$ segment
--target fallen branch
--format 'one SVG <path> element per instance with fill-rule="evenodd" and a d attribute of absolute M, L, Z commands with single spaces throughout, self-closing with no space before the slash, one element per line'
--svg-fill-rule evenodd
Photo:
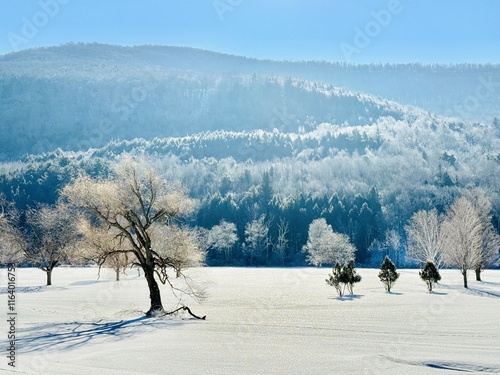
<path fill-rule="evenodd" d="M 163 314 L 160 315 L 163 316 L 172 315 L 181 310 L 187 311 L 191 316 L 197 319 L 202 320 L 206 320 L 206 316 L 201 317 L 194 314 L 189 307 L 185 306 L 183 306 L 169 312 L 166 312 Z"/>

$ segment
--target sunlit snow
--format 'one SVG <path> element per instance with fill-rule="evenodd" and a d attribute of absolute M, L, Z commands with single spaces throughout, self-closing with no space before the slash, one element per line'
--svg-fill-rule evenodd
<path fill-rule="evenodd" d="M 15 373 L 26 374 L 354 374 L 444 374 L 456 372 L 484 373 L 500 373 L 500 270 L 484 271 L 482 282 L 471 281 L 467 291 L 461 285 L 461 274 L 455 270 L 442 270 L 442 281 L 430 295 L 418 275 L 418 270 L 403 270 L 391 293 L 386 293 L 375 269 L 358 269 L 364 280 L 355 286 L 354 295 L 341 298 L 325 282 L 330 268 L 298 268 L 286 269 L 264 268 L 206 268 L 189 270 L 193 280 L 204 287 L 208 297 L 201 303 L 185 300 L 195 313 L 208 316 L 205 322 L 188 317 L 146 318 L 142 313 L 149 308 L 147 282 L 132 269 L 117 283 L 112 271 L 103 270 L 98 280 L 96 268 L 61 268 L 54 270 L 52 287 L 43 286 L 45 274 L 35 269 L 17 269 L 17 283 L 18 341 Z M 176 300 L 168 289 L 162 291 L 165 308 L 174 308 Z M 6 357 L 2 356 L 0 367 L 1 371 L 10 370 Z M 1 290 L 2 312 L 6 310 L 6 288 Z M 6 272 L 3 268 L 0 277 L 5 280 Z M 2 337 L 2 348 L 6 345 L 6 337 Z"/>

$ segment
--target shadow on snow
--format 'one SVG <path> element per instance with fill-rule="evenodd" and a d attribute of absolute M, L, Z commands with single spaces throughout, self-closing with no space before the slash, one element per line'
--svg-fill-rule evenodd
<path fill-rule="evenodd" d="M 421 366 L 436 369 L 446 370 L 458 372 L 479 373 L 496 373 L 500 372 L 500 368 L 494 365 L 490 365 L 470 363 L 455 362 L 425 361 L 411 361 L 405 360 L 398 358 L 394 358 L 386 356 L 382 356 L 391 361 L 397 363 L 416 366 Z"/>
<path fill-rule="evenodd" d="M 353 294 L 351 295 L 345 295 L 341 297 L 340 296 L 334 297 L 329 297 L 329 299 L 331 299 L 341 301 L 351 301 L 360 299 L 365 295 Z"/>
<path fill-rule="evenodd" d="M 129 337 L 145 332 L 145 330 L 154 328 L 158 329 L 171 328 L 183 324 L 182 320 L 175 320 L 152 318 L 145 316 L 141 316 L 133 319 L 114 321 L 80 322 L 56 323 L 51 323 L 23 329 L 19 330 L 19 337 L 16 341 L 17 350 L 21 353 L 39 352 L 44 350 L 53 351 L 57 351 L 77 348 L 99 338 L 120 340 Z"/>

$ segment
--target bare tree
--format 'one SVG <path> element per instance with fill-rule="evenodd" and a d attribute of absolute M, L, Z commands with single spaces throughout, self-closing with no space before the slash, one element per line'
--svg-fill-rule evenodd
<path fill-rule="evenodd" d="M 475 189 L 470 193 L 471 197 L 470 198 L 477 210 L 482 223 L 482 237 L 481 260 L 475 269 L 476 279 L 477 281 L 481 281 L 481 272 L 486 269 L 498 263 L 499 259 L 500 243 L 500 237 L 498 233 L 495 229 L 492 223 L 493 216 L 492 213 L 492 206 L 490 202 L 483 191 L 479 189 Z"/>
<path fill-rule="evenodd" d="M 177 288 L 170 282 L 167 269 L 178 267 L 176 261 L 162 248 L 164 244 L 162 232 L 167 232 L 175 220 L 194 212 L 194 201 L 188 198 L 184 190 L 177 186 L 170 185 L 155 172 L 149 164 L 128 159 L 117 165 L 114 178 L 107 180 L 94 180 L 86 176 L 81 176 L 63 189 L 63 195 L 73 204 L 88 210 L 93 214 L 87 218 L 90 224 L 102 229 L 112 229 L 121 242 L 121 248 L 102 249 L 100 256 L 101 265 L 108 257 L 118 254 L 127 254 L 133 258 L 133 263 L 143 269 L 148 286 L 150 298 L 150 309 L 145 313 L 149 316 L 166 313 L 163 307 L 160 290 L 157 279 L 164 284 L 168 283 L 173 290 Z M 192 296 L 197 296 L 193 290 Z M 182 306 L 189 312 L 189 308 Z"/>
<path fill-rule="evenodd" d="M 73 258 L 74 261 L 94 262 L 99 263 L 101 259 L 102 254 L 110 253 L 123 248 L 123 238 L 118 230 L 112 227 L 94 226 L 86 219 L 83 218 L 78 221 L 77 230 L 82 236 L 77 245 L 78 251 L 74 251 Z M 106 258 L 103 265 L 111 268 L 115 271 L 116 281 L 120 281 L 120 273 L 124 273 L 125 268 L 130 265 L 131 259 L 127 253 L 117 252 Z"/>
<path fill-rule="evenodd" d="M 19 214 L 11 202 L 7 202 L 4 195 L 0 193 L 0 264 L 15 264 L 21 261 L 23 252 L 26 245 L 26 243 L 22 234 L 18 227 L 19 223 Z"/>
<path fill-rule="evenodd" d="M 156 245 L 157 251 L 161 257 L 169 260 L 176 273 L 176 277 L 180 277 L 182 273 L 185 269 L 202 265 L 205 259 L 205 251 L 207 247 L 207 242 L 201 231 L 191 228 L 174 224 L 167 225 L 161 224 L 152 226 L 151 237 Z"/>
<path fill-rule="evenodd" d="M 405 227 L 408 238 L 408 242 L 407 257 L 416 261 L 423 265 L 430 261 L 439 268 L 442 264 L 441 253 L 442 253 L 440 235 L 441 221 L 436 210 L 426 211 L 424 209 L 413 214 L 408 225 Z"/>
<path fill-rule="evenodd" d="M 61 262 L 68 261 L 71 256 L 70 254 L 74 249 L 77 242 L 78 234 L 76 228 L 77 212 L 66 204 L 60 199 L 54 206 L 42 206 L 38 208 L 31 208 L 26 211 L 26 223 L 27 227 L 26 240 L 26 245 L 23 250 L 23 258 L 30 263 L 36 266 L 46 273 L 46 285 L 52 285 L 52 272 Z"/>
<path fill-rule="evenodd" d="M 272 244 L 273 251 L 277 254 L 280 261 L 281 265 L 284 265 L 284 258 L 288 243 L 287 237 L 289 230 L 289 225 L 287 221 L 282 218 L 278 224 L 278 236 L 275 243 Z"/>
<path fill-rule="evenodd" d="M 463 277 L 464 288 L 468 288 L 467 277 L 468 270 L 477 268 L 481 263 L 481 257 L 483 242 L 483 225 L 479 214 L 476 208 L 471 201 L 463 196 L 455 201 L 449 209 L 441 228 L 441 236 L 444 263 L 450 266 L 459 268 Z"/>
<path fill-rule="evenodd" d="M 208 242 L 210 246 L 220 251 L 223 251 L 225 255 L 225 259 L 229 261 L 231 250 L 235 244 L 238 240 L 236 224 L 228 222 L 222 219 L 219 224 L 212 227 L 208 234 Z"/>
<path fill-rule="evenodd" d="M 263 215 L 258 219 L 256 219 L 248 223 L 245 228 L 246 246 L 244 249 L 245 252 L 250 255 L 250 260 L 251 264 L 256 256 L 257 258 L 267 251 L 270 244 L 269 235 L 269 223 L 265 219 L 265 215 Z"/>
<path fill-rule="evenodd" d="M 401 243 L 401 237 L 399 233 L 395 230 L 393 229 L 387 229 L 385 232 L 384 246 L 387 250 L 388 255 L 391 251 L 392 252 L 396 261 L 395 262 L 396 266 L 399 266 L 400 253 Z"/>
<path fill-rule="evenodd" d="M 344 264 L 354 259 L 355 248 L 350 242 L 349 237 L 344 234 L 335 233 L 330 225 L 329 226 L 324 218 L 313 220 L 309 227 L 308 238 L 306 245 L 304 245 L 303 250 L 307 255 L 307 261 L 311 264 L 318 266 L 324 264 L 336 264 L 334 263 Z"/>

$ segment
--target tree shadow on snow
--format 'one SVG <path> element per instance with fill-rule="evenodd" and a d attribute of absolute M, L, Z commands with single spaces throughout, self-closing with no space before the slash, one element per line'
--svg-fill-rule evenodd
<path fill-rule="evenodd" d="M 469 294 L 478 295 L 478 296 L 487 297 L 500 298 L 500 293 L 491 291 L 477 289 L 475 288 L 467 288 L 469 289 L 465 291 L 469 293 Z"/>
<path fill-rule="evenodd" d="M 32 293 L 44 291 L 49 291 L 47 290 L 54 291 L 67 290 L 67 288 L 59 286 L 45 286 L 38 285 L 36 286 L 30 286 L 16 287 L 15 293 Z M 3 294 L 7 294 L 8 292 L 8 288 L 0 288 L 0 295 Z"/>
<path fill-rule="evenodd" d="M 84 280 L 82 281 L 76 281 L 71 283 L 70 285 L 75 286 L 82 286 L 99 284 L 106 283 L 110 281 L 104 280 Z"/>
<path fill-rule="evenodd" d="M 439 285 L 442 287 L 447 289 L 456 291 L 458 292 L 481 297 L 500 298 L 500 291 L 496 289 L 491 290 L 487 290 L 489 286 L 497 286 L 497 283 L 493 282 L 479 282 L 487 288 L 483 289 L 479 289 L 475 287 L 464 288 L 462 285 Z"/>
<path fill-rule="evenodd" d="M 155 329 L 171 328 L 183 324 L 183 322 L 178 320 L 160 319 L 143 316 L 133 319 L 114 321 L 80 322 L 54 323 L 45 324 L 19 330 L 19 337 L 16 341 L 16 347 L 19 353 L 25 353 L 45 351 L 58 351 L 76 348 L 92 342 L 97 339 L 108 339 L 119 340 L 143 333 L 148 329 Z"/>
<path fill-rule="evenodd" d="M 500 370 L 499 366 L 485 364 L 475 363 L 455 362 L 433 361 L 412 361 L 406 360 L 399 358 L 395 358 L 387 356 L 383 356 L 388 360 L 396 363 L 416 366 L 420 366 L 435 369 L 445 370 L 457 372 L 482 373 L 494 373 L 498 374 Z"/>
<path fill-rule="evenodd" d="M 340 301 L 351 301 L 361 299 L 364 295 L 353 294 L 351 295 L 346 295 L 341 297 L 339 296 L 335 297 L 331 297 L 330 299 L 334 299 Z"/>
<path fill-rule="evenodd" d="M 448 293 L 444 292 L 439 292 L 432 290 L 434 291 L 428 293 L 431 295 L 437 295 L 441 296 L 448 295 Z"/>

